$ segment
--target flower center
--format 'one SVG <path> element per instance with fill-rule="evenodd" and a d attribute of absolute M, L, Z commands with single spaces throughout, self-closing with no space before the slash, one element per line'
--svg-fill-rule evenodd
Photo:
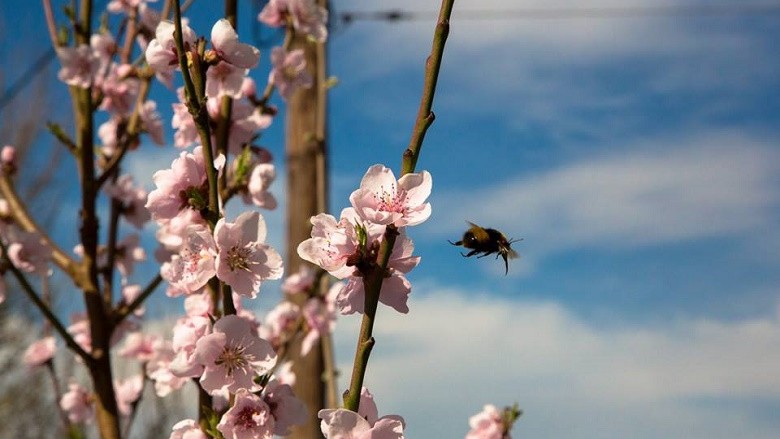
<path fill-rule="evenodd" d="M 225 346 L 222 352 L 215 362 L 216 365 L 221 366 L 225 368 L 228 376 L 232 376 L 234 370 L 245 368 L 248 364 L 248 360 L 245 355 L 246 348 L 242 346 Z"/>
<path fill-rule="evenodd" d="M 242 270 L 249 270 L 249 257 L 251 254 L 251 250 L 245 247 L 240 247 L 234 246 L 228 250 L 226 260 L 227 264 L 231 271 Z"/>
<path fill-rule="evenodd" d="M 288 81 L 292 81 L 296 79 L 299 73 L 297 68 L 293 66 L 289 65 L 286 65 L 282 70 L 283 75 Z"/>
<path fill-rule="evenodd" d="M 396 188 L 395 183 L 387 190 L 384 186 L 380 186 L 380 190 L 374 193 L 374 197 L 377 203 L 378 210 L 383 211 L 400 213 L 404 213 L 406 209 L 406 203 L 408 196 L 405 190 Z"/>
<path fill-rule="evenodd" d="M 258 421 L 262 421 L 262 413 L 255 407 L 245 407 L 235 416 L 235 425 L 247 430 L 253 429 L 258 426 Z"/>

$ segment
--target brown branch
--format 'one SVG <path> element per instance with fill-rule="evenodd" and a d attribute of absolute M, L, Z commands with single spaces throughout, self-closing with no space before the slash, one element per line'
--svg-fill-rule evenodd
<path fill-rule="evenodd" d="M 141 119 L 140 114 L 149 92 L 151 80 L 151 77 L 144 77 L 140 84 L 141 88 L 137 97 L 134 110 L 129 119 L 124 133 L 119 142 L 118 150 L 114 152 L 107 164 L 104 167 L 103 173 L 97 178 L 96 183 L 100 188 L 107 180 L 113 176 L 125 154 L 133 143 L 137 141 L 141 130 Z"/>
<path fill-rule="evenodd" d="M 363 279 L 365 294 L 364 312 L 353 367 L 349 390 L 344 394 L 344 408 L 357 412 L 359 407 L 360 395 L 371 351 L 375 343 L 372 334 L 382 283 L 387 274 L 387 267 L 398 232 L 396 226 L 388 225 L 378 252 L 376 264 L 365 270 Z M 420 106 L 409 147 L 403 154 L 402 175 L 413 172 L 415 168 L 425 134 L 435 117 L 431 110 L 445 43 L 449 32 L 449 21 L 455 0 L 442 0 L 439 18 L 434 35 L 431 53 L 426 61 L 425 80 Z"/>
<path fill-rule="evenodd" d="M 77 263 L 53 241 L 49 235 L 43 232 L 43 230 L 32 218 L 27 210 L 25 205 L 21 200 L 15 190 L 12 182 L 7 175 L 3 174 L 0 177 L 0 191 L 9 205 L 9 210 L 14 220 L 24 231 L 38 233 L 52 250 L 52 261 L 72 278 L 77 285 L 79 285 L 79 268 Z"/>
<path fill-rule="evenodd" d="M 426 132 L 435 119 L 432 109 L 444 48 L 450 29 L 450 21 L 454 0 L 443 0 L 433 40 L 431 52 L 426 61 L 424 86 L 421 100 L 415 124 L 408 148 L 403 154 L 402 169 L 401 175 L 414 172 Z"/>
<path fill-rule="evenodd" d="M 7 248 L 4 243 L 0 240 L 0 249 L 2 249 L 3 259 L 22 287 L 22 289 L 28 297 L 45 317 L 71 350 L 86 362 L 92 361 L 91 355 L 84 350 L 73 338 L 61 322 L 36 292 L 23 273 L 8 259 L 7 252 Z"/>
<path fill-rule="evenodd" d="M 115 310 L 113 320 L 116 327 L 128 316 L 141 306 L 146 299 L 151 295 L 162 282 L 162 276 L 158 273 L 147 286 L 138 297 L 128 304 L 121 304 L 119 308 Z"/>

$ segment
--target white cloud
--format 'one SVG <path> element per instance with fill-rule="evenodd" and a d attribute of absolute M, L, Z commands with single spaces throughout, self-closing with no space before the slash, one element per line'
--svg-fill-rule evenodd
<path fill-rule="evenodd" d="M 518 132 L 542 130 L 545 135 L 560 142 L 633 133 L 653 122 L 646 103 L 653 101 L 664 108 L 679 111 L 679 103 L 695 102 L 671 124 L 687 125 L 721 120 L 741 105 L 753 103 L 763 95 L 761 86 L 775 79 L 780 65 L 772 55 L 772 40 L 759 24 L 750 28 L 741 17 L 678 17 L 600 18 L 549 20 L 467 20 L 468 10 L 508 10 L 616 8 L 646 8 L 703 5 L 697 1 L 553 1 L 457 1 L 451 31 L 446 50 L 436 106 L 443 120 L 455 116 L 478 117 L 492 116 Z M 337 72 L 345 89 L 359 92 L 362 99 L 350 102 L 358 111 L 385 123 L 414 112 L 424 58 L 430 49 L 434 20 L 408 23 L 357 22 L 345 30 L 343 37 L 333 39 L 337 64 L 361 66 Z M 355 9 L 366 10 L 400 9 L 410 11 L 433 11 L 439 3 L 396 0 L 369 7 L 363 2 L 342 2 L 336 12 Z M 412 102 L 408 109 L 390 103 Z M 407 72 L 415 72 L 414 81 L 410 84 Z"/>
<path fill-rule="evenodd" d="M 777 205 L 778 152 L 769 144 L 737 133 L 718 132 L 693 136 L 686 139 L 642 141 L 605 156 L 585 159 L 529 177 L 516 178 L 492 186 L 464 192 L 440 193 L 435 201 L 435 209 L 448 214 L 434 219 L 437 223 L 425 230 L 450 235 L 462 231 L 464 219 L 486 226 L 498 228 L 515 237 L 525 236 L 524 248 L 538 257 L 546 253 L 586 246 L 621 248 L 662 244 L 692 239 L 734 235 L 768 227 L 773 223 L 772 209 Z M 463 205 L 461 199 L 480 200 L 478 213 L 471 205 Z"/>
<path fill-rule="evenodd" d="M 467 428 L 467 419 L 486 403 L 506 405 L 516 401 L 527 411 L 515 430 L 518 437 L 581 438 L 765 438 L 776 437 L 776 425 L 747 403 L 761 401 L 777 404 L 780 400 L 780 381 L 776 372 L 780 366 L 780 320 L 776 317 L 728 323 L 711 320 L 679 321 L 660 327 L 629 327 L 605 328 L 583 321 L 556 303 L 516 302 L 490 298 L 484 293 L 437 289 L 433 294 L 414 297 L 408 317 L 380 308 L 375 331 L 376 342 L 366 384 L 376 395 L 381 413 L 399 413 L 407 419 L 410 437 L 463 437 Z M 337 336 L 343 387 L 347 386 L 359 318 L 344 318 L 340 320 Z M 739 410 L 719 401 L 738 401 Z"/>

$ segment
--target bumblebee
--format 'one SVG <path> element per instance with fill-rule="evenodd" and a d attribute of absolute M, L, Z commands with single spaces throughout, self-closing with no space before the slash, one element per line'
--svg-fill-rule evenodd
<path fill-rule="evenodd" d="M 508 272 L 508 259 L 513 259 L 518 257 L 518 253 L 511 248 L 512 243 L 520 241 L 522 239 L 507 239 L 504 234 L 495 229 L 482 227 L 467 221 L 470 227 L 463 235 L 462 239 L 456 242 L 448 241 L 450 244 L 463 247 L 471 250 L 467 253 L 460 253 L 465 257 L 470 257 L 475 255 L 479 258 L 487 256 L 492 254 L 496 254 L 496 258 L 502 257 L 505 263 L 505 276 Z"/>

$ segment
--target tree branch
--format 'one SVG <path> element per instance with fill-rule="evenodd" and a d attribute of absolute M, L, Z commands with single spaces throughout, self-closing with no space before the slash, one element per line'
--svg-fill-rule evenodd
<path fill-rule="evenodd" d="M 13 219 L 24 231 L 38 233 L 52 250 L 52 259 L 54 263 L 70 276 L 78 286 L 79 285 L 78 264 L 51 239 L 32 218 L 27 210 L 25 205 L 21 200 L 15 190 L 12 182 L 8 175 L 2 174 L 0 177 L 0 191 L 9 205 L 9 211 Z"/>
<path fill-rule="evenodd" d="M 92 356 L 83 349 L 73 338 L 64 326 L 34 290 L 33 286 L 29 282 L 26 277 L 10 260 L 7 255 L 7 246 L 0 240 L 0 249 L 2 249 L 2 257 L 28 297 L 41 312 L 64 341 L 68 347 L 87 363 L 92 360 Z"/>
<path fill-rule="evenodd" d="M 432 109 L 444 48 L 450 29 L 450 21 L 454 0 L 443 0 L 440 11 L 434 35 L 431 52 L 426 61 L 424 86 L 421 100 L 415 124 L 408 148 L 403 154 L 402 169 L 401 175 L 414 172 L 426 132 L 435 119 Z"/>

